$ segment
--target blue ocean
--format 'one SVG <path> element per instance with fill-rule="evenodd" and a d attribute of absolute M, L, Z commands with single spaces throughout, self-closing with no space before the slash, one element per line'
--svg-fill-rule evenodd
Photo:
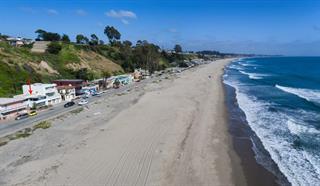
<path fill-rule="evenodd" d="M 224 83 L 234 88 L 238 106 L 244 112 L 246 121 L 252 130 L 259 139 L 263 147 L 268 153 L 271 160 L 276 164 L 278 168 L 292 185 L 320 185 L 320 57 L 262 57 L 260 58 L 244 58 L 233 62 L 225 69 L 225 73 L 223 77 Z M 268 163 L 264 162 L 258 157 L 262 154 L 256 153 L 257 162 L 268 167 Z"/>

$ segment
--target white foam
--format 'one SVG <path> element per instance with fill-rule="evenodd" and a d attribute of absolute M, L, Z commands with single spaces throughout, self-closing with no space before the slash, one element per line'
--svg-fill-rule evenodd
<path fill-rule="evenodd" d="M 291 133 L 296 135 L 303 134 L 303 133 L 311 135 L 311 134 L 320 135 L 320 131 L 312 127 L 301 125 L 303 124 L 297 124 L 297 122 L 292 119 L 290 119 L 287 121 L 287 125 L 290 132 Z"/>
<path fill-rule="evenodd" d="M 254 73 L 250 73 L 240 70 L 239 72 L 246 75 L 251 79 L 263 79 L 263 77 L 269 76 L 265 74 Z"/>
<path fill-rule="evenodd" d="M 241 67 L 233 64 L 234 65 L 230 65 L 229 67 L 230 69 L 234 69 L 240 71 L 238 70 L 243 70 L 245 69 Z"/>
<path fill-rule="evenodd" d="M 256 64 L 252 64 L 248 62 L 255 62 L 253 61 L 247 61 L 245 62 L 239 62 L 240 65 L 247 67 L 255 67 L 259 65 Z"/>
<path fill-rule="evenodd" d="M 320 90 L 315 90 L 299 88 L 285 87 L 286 86 L 275 85 L 275 87 L 285 92 L 293 94 L 308 101 L 316 103 L 320 103 Z"/>
<path fill-rule="evenodd" d="M 316 156 L 313 154 L 308 153 L 310 152 L 303 151 L 304 157 L 310 162 L 314 165 L 316 166 L 314 166 L 318 175 L 320 175 L 320 156 L 316 155 Z"/>
<path fill-rule="evenodd" d="M 232 86 L 236 89 L 236 96 L 239 106 L 244 112 L 249 125 L 260 139 L 263 145 L 270 155 L 273 160 L 278 166 L 280 170 L 287 178 L 292 185 L 317 185 L 320 183 L 319 164 L 315 163 L 316 159 L 309 155 L 313 158 L 307 158 L 304 151 L 293 148 L 288 131 L 289 130 L 293 133 L 299 133 L 306 130 L 305 128 L 300 128 L 289 123 L 290 127 L 289 127 L 287 122 L 289 118 L 286 114 L 279 112 L 272 112 L 268 111 L 270 104 L 256 100 L 254 97 L 249 97 L 244 91 L 243 87 L 239 86 L 238 82 L 234 82 L 226 78 L 224 82 Z M 310 161 L 311 159 L 315 161 Z"/>

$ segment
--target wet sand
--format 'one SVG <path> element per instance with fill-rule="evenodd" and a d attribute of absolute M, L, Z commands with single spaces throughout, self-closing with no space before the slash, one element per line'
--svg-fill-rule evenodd
<path fill-rule="evenodd" d="M 225 85 L 226 102 L 228 110 L 228 116 L 229 130 L 232 138 L 234 149 L 239 156 L 241 160 L 241 166 L 244 172 L 245 177 L 249 186 L 269 186 L 290 185 L 289 183 L 273 161 L 268 153 L 263 147 L 261 143 L 258 138 L 250 128 L 245 118 L 245 115 L 242 110 L 238 107 L 236 98 L 235 91 L 231 86 Z M 255 145 L 256 150 L 259 150 L 258 155 L 264 163 L 268 166 L 269 170 L 268 170 L 262 165 L 258 163 L 255 157 L 257 155 L 253 149 L 253 145 Z"/>

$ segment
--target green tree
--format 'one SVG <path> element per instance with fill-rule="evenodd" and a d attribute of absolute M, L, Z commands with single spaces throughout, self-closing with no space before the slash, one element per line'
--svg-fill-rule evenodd
<path fill-rule="evenodd" d="M 77 71 L 75 71 L 75 76 L 77 79 L 90 80 L 94 79 L 93 74 L 90 72 L 89 72 L 87 68 L 82 68 Z"/>
<path fill-rule="evenodd" d="M 177 44 L 174 46 L 174 51 L 177 53 L 181 53 L 182 52 L 182 48 L 181 45 Z"/>
<path fill-rule="evenodd" d="M 88 44 L 89 40 L 88 38 L 81 34 L 80 34 L 76 36 L 76 43 L 79 44 Z"/>
<path fill-rule="evenodd" d="M 36 40 L 43 40 L 44 35 L 43 37 L 43 35 L 47 32 L 41 29 L 39 29 L 34 32 L 39 35 L 37 36 Z"/>
<path fill-rule="evenodd" d="M 99 43 L 99 45 L 104 45 L 104 41 L 102 40 L 100 40 Z"/>
<path fill-rule="evenodd" d="M 6 39 L 10 36 L 4 35 L 0 33 L 0 39 Z"/>
<path fill-rule="evenodd" d="M 127 40 L 123 41 L 123 46 L 127 47 L 131 47 L 132 46 L 132 42 Z"/>
<path fill-rule="evenodd" d="M 134 60 L 138 67 L 148 70 L 151 73 L 155 72 L 154 71 L 159 69 L 159 64 L 161 55 L 159 51 L 160 48 L 156 45 L 151 43 L 149 43 L 146 41 L 141 41 L 139 40 L 134 48 Z"/>
<path fill-rule="evenodd" d="M 132 42 L 131 42 L 127 40 L 125 41 L 123 41 L 122 45 L 121 43 L 119 44 L 120 52 L 121 59 L 122 61 L 121 65 L 124 70 L 128 72 L 133 72 L 136 65 L 133 62 L 133 57 Z"/>
<path fill-rule="evenodd" d="M 36 40 L 41 41 L 59 41 L 61 40 L 61 36 L 57 33 L 49 32 L 44 31 L 46 30 L 39 29 L 34 32 L 38 34 L 38 35 Z"/>
<path fill-rule="evenodd" d="M 99 44 L 99 39 L 95 34 L 91 34 L 90 46 L 91 45 L 93 45 L 94 46 Z"/>
<path fill-rule="evenodd" d="M 64 34 L 63 34 L 61 38 L 61 41 L 65 43 L 70 43 L 70 39 L 68 35 Z"/>
<path fill-rule="evenodd" d="M 117 41 L 120 40 L 121 36 L 120 32 L 115 28 L 112 26 L 107 26 L 106 28 L 105 26 L 104 33 L 108 38 L 110 43 L 110 44 L 114 44 L 116 40 Z"/>
<path fill-rule="evenodd" d="M 52 54 L 57 54 L 61 51 L 62 47 L 60 43 L 56 42 L 52 42 L 48 45 L 47 52 L 48 52 Z"/>
<path fill-rule="evenodd" d="M 111 77 L 111 73 L 108 71 L 104 71 L 102 75 L 103 75 L 104 78 L 108 78 Z"/>

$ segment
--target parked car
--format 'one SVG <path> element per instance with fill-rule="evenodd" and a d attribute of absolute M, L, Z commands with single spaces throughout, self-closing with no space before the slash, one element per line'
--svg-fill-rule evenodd
<path fill-rule="evenodd" d="M 82 100 L 77 104 L 80 105 L 84 105 L 88 104 L 88 101 L 86 100 Z"/>
<path fill-rule="evenodd" d="M 15 119 L 15 120 L 19 120 L 24 119 L 29 117 L 28 113 L 22 113 L 24 114 L 19 114 Z"/>
<path fill-rule="evenodd" d="M 36 116 L 37 114 L 37 112 L 36 111 L 32 111 L 27 115 L 32 116 Z"/>
<path fill-rule="evenodd" d="M 75 105 L 75 102 L 71 101 L 69 102 L 68 102 L 65 104 L 64 105 L 65 108 L 71 107 L 71 106 Z"/>
<path fill-rule="evenodd" d="M 91 95 L 93 96 L 97 96 L 98 98 L 101 94 L 101 92 L 95 92 Z"/>
<path fill-rule="evenodd" d="M 90 95 L 88 94 L 86 94 L 82 96 L 82 99 L 86 99 L 90 98 Z"/>

